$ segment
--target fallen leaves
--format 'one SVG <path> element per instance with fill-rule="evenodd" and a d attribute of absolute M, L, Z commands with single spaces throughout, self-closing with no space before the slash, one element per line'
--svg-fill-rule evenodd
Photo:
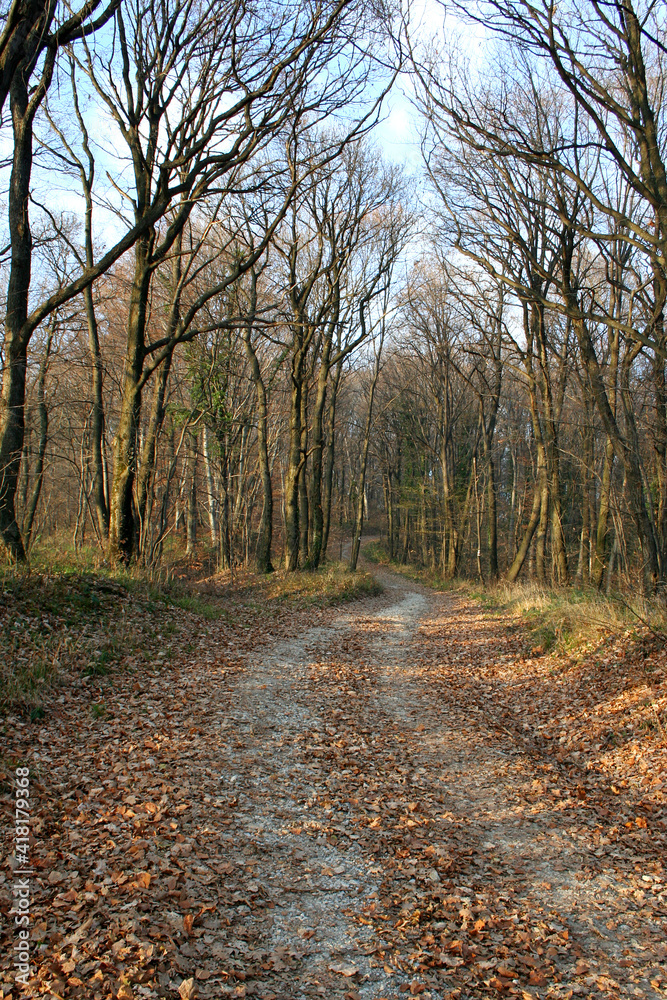
<path fill-rule="evenodd" d="M 354 965 L 343 963 L 333 963 L 328 966 L 329 970 L 335 973 L 349 978 L 358 975 L 359 971 L 358 967 Z"/>
<path fill-rule="evenodd" d="M 559 995 L 596 990 L 610 996 L 667 986 L 653 961 L 667 906 L 662 865 L 664 757 L 655 733 L 595 750 L 611 714 L 619 712 L 625 726 L 648 711 L 642 688 L 628 683 L 626 699 L 617 693 L 620 667 L 567 666 L 549 654 L 521 663 L 522 634 L 464 601 L 423 597 L 420 623 L 393 592 L 394 609 L 384 614 L 381 601 L 349 611 L 344 625 L 330 626 L 336 612 L 321 613 L 319 632 L 288 612 L 273 627 L 287 637 L 266 646 L 267 625 L 248 631 L 217 622 L 214 628 L 179 611 L 132 609 L 141 636 L 172 652 L 159 669 L 150 670 L 136 653 L 128 670 L 64 685 L 42 726 L 15 721 L 13 753 L 30 758 L 35 794 L 34 994 L 94 1000 L 156 998 L 322 996 L 410 996 Z M 643 950 L 613 963 L 601 947 L 605 934 L 612 941 L 633 938 Z M 81 711 L 93 692 L 108 713 L 95 721 Z M 652 650 L 654 701 L 662 654 Z"/>

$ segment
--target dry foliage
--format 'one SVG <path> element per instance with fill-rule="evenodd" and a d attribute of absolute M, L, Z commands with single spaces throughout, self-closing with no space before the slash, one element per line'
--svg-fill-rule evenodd
<path fill-rule="evenodd" d="M 115 665 L 131 662 L 140 668 L 156 655 L 163 659 L 172 654 L 159 651 L 164 644 L 157 635 L 161 620 L 169 635 L 176 630 L 171 609 L 175 607 L 207 620 L 223 619 L 231 624 L 264 615 L 272 622 L 276 607 L 285 602 L 290 610 L 328 606 L 381 592 L 378 583 L 366 572 L 349 573 L 344 564 L 329 564 L 313 573 L 279 571 L 266 577 L 243 570 L 206 576 L 206 560 L 173 562 L 157 581 L 141 571 L 103 575 L 73 572 L 71 562 L 69 572 L 32 574 L 5 570 L 0 576 L 0 590 L 4 610 L 0 611 L 0 709 L 19 708 L 41 718 L 43 696 L 62 672 L 93 677 L 104 675 Z"/>
<path fill-rule="evenodd" d="M 24 580 L 11 596 L 28 629 L 47 628 L 68 652 L 56 685 L 41 693 L 42 718 L 13 712 L 4 720 L 3 806 L 10 811 L 13 767 L 28 762 L 34 794 L 33 981 L 23 995 L 102 1000 L 234 997 L 393 1000 L 407 994 L 428 1000 L 501 995 L 531 997 L 664 996 L 667 745 L 664 737 L 667 653 L 654 635 L 616 635 L 575 656 L 540 652 L 522 620 L 509 612 L 490 614 L 461 594 L 437 594 L 383 572 L 384 593 L 334 611 L 327 596 L 314 605 L 311 591 L 286 600 L 281 579 L 237 578 L 234 591 L 210 580 L 171 596 L 94 579 Z M 11 843 L 7 840 L 0 882 L 5 914 L 11 899 Z M 7 971 L 3 995 L 16 996 Z"/>

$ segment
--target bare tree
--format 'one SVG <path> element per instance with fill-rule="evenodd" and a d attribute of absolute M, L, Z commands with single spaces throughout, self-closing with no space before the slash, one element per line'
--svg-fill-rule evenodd
<path fill-rule="evenodd" d="M 120 0 L 115 0 L 94 18 L 99 2 L 92 0 L 74 13 L 56 0 L 14 0 L 6 14 L 5 24 L 0 39 L 0 111 L 9 96 L 13 136 L 13 147 L 8 204 L 8 226 L 11 255 L 4 327 L 4 349 L 5 359 L 0 400 L 0 533 L 12 557 L 23 561 L 25 552 L 15 514 L 15 497 L 23 444 L 26 367 L 29 342 L 34 330 L 49 315 L 80 292 L 102 273 L 131 245 L 136 233 L 130 233 L 96 265 L 43 299 L 31 310 L 30 298 L 33 244 L 29 212 L 34 140 L 34 122 L 52 82 L 60 47 L 91 35 L 109 21 Z"/>

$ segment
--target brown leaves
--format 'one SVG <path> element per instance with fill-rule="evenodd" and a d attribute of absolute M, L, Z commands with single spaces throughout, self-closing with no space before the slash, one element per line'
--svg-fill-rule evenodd
<path fill-rule="evenodd" d="M 194 1000 L 198 995 L 198 988 L 196 982 L 192 977 L 180 983 L 178 991 L 181 1000 Z"/>
<path fill-rule="evenodd" d="M 350 613 L 349 624 L 312 633 L 283 621 L 298 636 L 241 660 L 257 639 L 234 633 L 234 659 L 230 659 L 226 626 L 190 625 L 186 639 L 172 639 L 173 660 L 158 672 L 118 673 L 97 698 L 113 709 L 114 725 L 80 730 L 80 693 L 68 697 L 43 743 L 18 730 L 17 755 L 37 752 L 40 833 L 36 836 L 35 925 L 40 943 L 39 989 L 71 997 L 153 999 L 198 990 L 202 1000 L 234 996 L 293 997 L 315 978 L 328 995 L 366 996 L 371 981 L 378 995 L 510 994 L 532 996 L 543 987 L 603 989 L 613 996 L 646 984 L 648 956 L 656 952 L 648 933 L 664 903 L 664 885 L 655 852 L 664 831 L 658 805 L 665 773 L 661 759 L 640 753 L 619 775 L 596 756 L 568 757 L 571 731 L 592 746 L 594 723 L 582 716 L 599 704 L 590 686 L 598 674 L 548 673 L 557 664 L 552 656 L 517 667 L 504 623 L 486 618 L 470 606 L 448 599 L 416 630 L 407 618 L 397 644 L 398 618 Z M 616 939 L 620 920 L 646 951 L 603 969 L 587 919 Z M 563 902 L 573 884 L 577 890 L 577 924 Z M 165 633 L 170 616 L 159 613 L 156 626 Z M 609 686 L 598 699 L 613 700 Z"/>
<path fill-rule="evenodd" d="M 335 963 L 329 965 L 328 968 L 335 973 L 348 978 L 355 976 L 359 973 L 359 968 L 355 965 L 344 963 Z"/>

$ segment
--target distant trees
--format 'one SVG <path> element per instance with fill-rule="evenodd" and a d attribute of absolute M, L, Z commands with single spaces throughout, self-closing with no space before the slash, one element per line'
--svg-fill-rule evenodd
<path fill-rule="evenodd" d="M 664 123 L 666 29 L 659 6 L 645 0 L 553 4 L 548 0 L 482 0 L 459 13 L 484 27 L 486 51 L 467 64 L 464 53 L 414 37 L 409 39 L 428 195 L 417 208 L 404 172 L 386 163 L 366 137 L 401 58 L 402 35 L 390 43 L 392 12 L 348 0 L 332 5 L 150 5 L 124 0 L 98 11 L 85 8 L 67 35 L 59 9 L 22 8 L 43 33 L 21 35 L 13 6 L 0 42 L 0 75 L 9 79 L 26 55 L 40 157 L 32 182 L 17 117 L 10 209 L 7 316 L 0 415 L 0 530 L 13 558 L 65 521 L 79 546 L 88 529 L 111 558 L 155 565 L 177 535 L 193 559 L 206 537 L 221 569 L 252 562 L 261 571 L 315 569 L 326 559 L 331 532 L 351 538 L 350 564 L 356 566 L 363 524 L 382 530 L 390 558 L 432 565 L 444 575 L 611 587 L 640 584 L 646 595 L 662 591 L 667 573 L 667 234 L 667 150 Z M 29 232 L 27 191 L 56 164 L 69 191 L 80 190 L 81 223 L 33 194 L 35 247 Z M 102 113 L 113 132 L 115 164 L 93 125 Z M 58 278 L 48 277 L 48 247 L 59 256 Z M 47 68 L 60 87 L 37 86 Z"/>
<path fill-rule="evenodd" d="M 393 265 L 405 244 L 407 227 L 399 172 L 383 167 L 371 150 L 357 144 L 348 148 L 334 168 L 315 172 L 302 200 L 292 202 L 289 219 L 277 234 L 273 244 L 284 265 L 285 309 L 284 344 L 290 363 L 289 449 L 285 484 L 286 568 L 295 569 L 300 563 L 315 568 L 324 554 L 325 496 L 330 503 L 330 492 L 323 489 L 325 445 L 325 409 L 328 396 L 335 407 L 336 378 L 331 384 L 330 376 L 370 334 L 374 306 L 387 286 Z M 331 462 L 333 441 L 326 461 Z"/>
<path fill-rule="evenodd" d="M 506 287 L 512 304 L 523 316 L 523 331 L 516 321 L 507 327 L 528 381 L 537 463 L 534 510 L 508 575 L 512 580 L 519 574 L 534 530 L 537 540 L 535 563 L 538 578 L 544 579 L 547 524 L 557 580 L 566 582 L 570 573 L 563 530 L 561 416 L 570 380 L 583 372 L 582 390 L 592 398 L 611 450 L 604 479 L 608 490 L 613 456 L 620 463 L 641 555 L 643 588 L 650 593 L 665 579 L 663 467 L 665 348 L 665 150 L 663 137 L 664 28 L 656 4 L 539 3 L 490 0 L 464 13 L 499 37 L 494 74 L 460 73 L 460 66 L 428 55 L 415 59 L 426 128 L 427 166 L 439 196 L 445 241 Z M 656 489 L 649 486 L 638 425 L 641 407 L 632 378 L 647 357 L 653 374 L 652 466 Z M 608 513 L 606 501 L 600 506 L 600 550 L 593 576 L 600 585 Z M 623 382 L 616 407 L 616 374 Z"/>

